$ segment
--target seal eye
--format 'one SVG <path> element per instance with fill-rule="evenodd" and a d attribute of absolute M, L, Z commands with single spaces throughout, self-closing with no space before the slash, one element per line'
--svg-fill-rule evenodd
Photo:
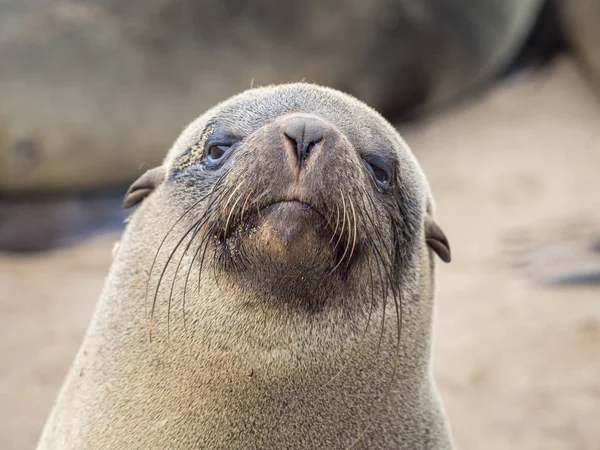
<path fill-rule="evenodd" d="M 390 169 L 388 163 L 382 159 L 378 158 L 366 158 L 365 161 L 367 167 L 372 177 L 378 188 L 385 189 L 389 187 L 391 179 Z"/>
<path fill-rule="evenodd" d="M 379 183 L 388 183 L 388 176 L 387 172 L 377 167 L 372 167 L 372 170 L 374 175 L 376 179 Z"/>
<path fill-rule="evenodd" d="M 232 147 L 229 145 L 213 145 L 209 147 L 208 152 L 208 157 L 209 161 L 215 163 L 222 159 L 226 152 Z"/>

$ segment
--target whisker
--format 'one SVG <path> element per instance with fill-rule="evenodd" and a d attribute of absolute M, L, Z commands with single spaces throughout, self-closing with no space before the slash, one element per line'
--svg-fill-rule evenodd
<path fill-rule="evenodd" d="M 253 191 L 251 191 L 251 192 L 247 194 L 246 198 L 242 207 L 241 214 L 240 222 L 244 223 L 244 216 L 245 210 L 247 206 L 247 203 L 249 199 L 253 193 Z"/>
<path fill-rule="evenodd" d="M 197 206 L 208 197 L 212 196 L 215 191 L 219 188 L 220 190 L 220 183 L 223 178 L 230 172 L 226 170 L 216 182 L 211 190 L 208 194 L 202 197 L 193 204 L 180 216 L 178 220 L 174 222 L 163 238 L 156 252 L 151 265 L 148 275 L 146 286 L 145 299 L 144 304 L 145 316 L 147 319 L 147 297 L 148 297 L 150 281 L 153 269 L 156 263 L 159 253 L 167 239 L 170 234 L 178 223 Z"/>
<path fill-rule="evenodd" d="M 182 301 L 182 310 L 184 333 L 188 342 L 189 342 L 189 333 L 187 328 L 186 315 L 186 300 L 187 288 L 190 276 L 194 263 L 202 248 L 204 248 L 204 254 L 208 245 L 208 238 L 214 230 L 215 226 L 213 224 L 204 234 L 195 252 L 187 272 L 184 284 L 183 296 Z M 203 260 L 203 256 L 199 269 L 198 292 L 200 287 L 200 280 L 202 268 Z"/>
<path fill-rule="evenodd" d="M 177 243 L 175 247 L 168 257 L 167 261 L 164 266 L 158 281 L 153 300 L 151 309 L 149 330 L 150 336 L 150 340 L 152 340 L 153 322 L 156 303 L 157 298 L 161 283 L 164 276 L 171 260 L 179 247 L 188 235 L 193 231 L 194 227 L 192 225 L 186 232 L 183 236 Z"/>
<path fill-rule="evenodd" d="M 341 265 L 345 258 L 347 254 L 349 247 L 350 243 L 350 239 L 347 239 L 346 246 L 343 254 L 334 268 L 331 270 L 330 275 L 334 273 L 337 268 Z M 344 211 L 344 225 L 342 231 L 343 234 L 346 234 L 345 231 L 346 206 L 345 200 L 344 197 L 343 192 L 341 192 L 342 200 Z M 348 223 L 349 229 L 351 229 L 350 224 L 350 217 L 348 214 Z M 340 241 L 342 236 L 342 234 L 341 233 L 337 243 L 336 244 L 336 248 Z"/>
<path fill-rule="evenodd" d="M 330 227 L 333 229 L 333 233 L 331 238 L 329 242 L 329 244 L 331 244 L 337 235 L 338 231 L 339 221 L 339 206 L 336 202 L 336 210 L 335 215 L 336 213 L 335 227 Z"/>
<path fill-rule="evenodd" d="M 353 242 L 350 254 L 348 258 L 348 263 L 350 262 L 354 253 L 356 245 L 357 237 L 357 220 L 355 208 L 351 198 L 349 199 L 353 215 L 354 221 L 354 225 Z"/>
<path fill-rule="evenodd" d="M 160 275 L 154 294 L 150 315 L 149 334 L 150 340 L 152 340 L 153 325 L 155 308 L 159 290 L 164 276 L 173 257 L 185 239 L 203 219 L 206 214 L 206 211 L 184 234 L 182 238 L 177 243 L 169 255 Z M 171 228 L 171 229 L 163 239 L 163 243 L 176 224 L 180 222 L 192 209 L 205 199 L 213 195 L 219 188 L 221 182 L 228 172 L 225 172 L 217 181 L 210 193 L 204 196 L 188 209 L 184 213 Z M 145 303 L 147 303 L 147 298 L 149 283 L 153 267 L 154 267 L 160 248 L 160 246 L 154 259 L 149 276 Z M 210 205 L 206 208 L 210 210 Z"/>
<path fill-rule="evenodd" d="M 180 267 L 185 256 L 195 238 L 198 234 L 205 223 L 207 218 L 203 216 L 199 220 L 195 222 L 192 226 L 195 230 L 185 248 L 178 262 L 173 278 L 171 285 L 168 301 L 167 312 L 167 335 L 170 339 L 170 315 L 172 299 L 174 288 L 180 268 Z"/>
<path fill-rule="evenodd" d="M 151 276 L 159 254 L 162 248 L 168 237 L 178 223 L 197 206 L 203 201 L 210 195 L 212 195 L 212 192 L 202 197 L 191 206 L 180 216 L 178 220 L 174 222 L 163 238 L 156 252 L 151 265 L 148 275 L 146 286 L 145 300 L 144 303 L 145 315 L 147 318 L 147 299 L 148 295 Z"/>
<path fill-rule="evenodd" d="M 225 227 L 224 236 L 228 236 L 228 229 L 231 218 L 239 201 L 241 200 L 242 196 L 239 196 L 233 204 L 229 213 L 227 219 Z M 231 195 L 233 196 L 236 192 L 244 183 L 242 180 Z"/>
<path fill-rule="evenodd" d="M 342 200 L 342 208 L 343 216 L 342 231 L 338 234 L 338 239 L 334 247 L 335 248 L 337 249 L 337 245 L 338 246 L 345 231 L 346 215 L 346 209 L 345 200 L 343 194 L 344 193 L 340 191 L 341 196 Z"/>

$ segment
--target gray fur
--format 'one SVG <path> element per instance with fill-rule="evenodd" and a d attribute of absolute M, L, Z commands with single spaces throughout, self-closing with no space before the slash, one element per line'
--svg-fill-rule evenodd
<path fill-rule="evenodd" d="M 38 449 L 164 449 L 349 448 L 431 450 L 452 449 L 451 435 L 432 375 L 431 347 L 435 292 L 434 253 L 427 248 L 426 239 L 446 239 L 438 226 L 434 237 L 426 235 L 425 223 L 433 215 L 433 202 L 427 182 L 411 151 L 391 125 L 365 104 L 334 90 L 307 84 L 292 84 L 249 90 L 211 109 L 185 129 L 164 159 L 165 178 L 134 212 L 122 238 L 91 324 L 44 430 Z M 345 270 L 321 271 L 331 263 L 335 249 L 309 228 L 287 244 L 269 231 L 278 225 L 266 215 L 251 232 L 240 226 L 222 243 L 214 237 L 197 286 L 199 264 L 193 260 L 194 245 L 184 254 L 169 306 L 169 294 L 183 245 L 167 268 L 153 308 L 153 298 L 159 276 L 178 240 L 209 205 L 209 197 L 174 227 L 151 266 L 163 237 L 187 209 L 218 185 L 216 178 L 228 171 L 223 183 L 233 189 L 229 206 L 218 210 L 243 224 L 231 202 L 247 196 L 251 203 L 283 196 L 294 183 L 287 161 L 292 153 L 279 131 L 290 115 L 307 114 L 325 124 L 325 140 L 305 172 L 293 172 L 304 179 L 300 195 L 311 196 L 314 207 L 329 211 L 340 205 L 341 192 L 360 209 L 361 196 L 371 201 L 374 222 L 368 222 L 362 214 L 355 223 L 359 243 Z M 242 138 L 220 170 L 208 171 L 204 161 L 205 147 L 220 126 Z M 373 188 L 362 158 L 371 153 L 392 158 L 394 175 L 389 192 Z M 368 265 L 377 246 L 382 253 L 387 245 L 394 250 L 380 259 L 381 265 Z M 183 317 L 184 274 L 191 272 Z M 341 235 L 347 241 L 352 232 L 342 227 Z M 396 358 L 399 322 L 401 326 L 400 347 Z M 371 247 L 364 239 L 379 234 Z M 211 256 L 226 253 L 230 259 Z"/>

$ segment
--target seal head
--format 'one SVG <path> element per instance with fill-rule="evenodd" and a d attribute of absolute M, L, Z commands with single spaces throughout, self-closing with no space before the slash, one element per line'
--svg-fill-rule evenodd
<path fill-rule="evenodd" d="M 311 85 L 295 84 L 277 88 L 255 89 L 233 99 L 194 122 L 173 148 L 165 165 L 149 171 L 130 188 L 124 205 L 133 207 L 166 177 L 179 196 L 194 201 L 211 190 L 210 198 L 195 205 L 190 216 L 195 218 L 197 239 L 213 252 L 218 270 L 230 283 L 277 298 L 296 299 L 302 304 L 315 306 L 361 283 L 371 261 L 383 258 L 396 265 L 409 264 L 419 230 L 424 229 L 426 244 L 446 262 L 450 260 L 449 243 L 431 217 L 431 200 L 423 176 L 414 165 L 407 146 L 389 125 L 380 131 L 383 118 L 354 99 L 351 104 L 337 92 Z M 305 99 L 299 104 L 300 90 Z"/>
<path fill-rule="evenodd" d="M 433 201 L 424 176 L 409 148 L 391 125 L 367 105 L 337 91 L 304 83 L 252 89 L 218 105 L 189 125 L 172 147 L 162 165 L 145 173 L 127 192 L 125 206 L 140 205 L 130 218 L 93 322 L 44 434 L 42 448 L 89 448 L 90 443 L 105 448 L 341 448 L 362 445 L 368 448 L 451 449 L 450 435 L 431 375 L 431 335 L 434 288 L 434 253 L 449 262 L 450 246 L 440 227 L 433 222 Z"/>

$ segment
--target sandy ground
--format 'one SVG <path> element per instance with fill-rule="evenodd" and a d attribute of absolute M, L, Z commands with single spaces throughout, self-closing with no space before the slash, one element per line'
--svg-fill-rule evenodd
<path fill-rule="evenodd" d="M 600 287 L 546 287 L 537 285 L 510 266 L 504 241 L 507 234 L 536 236 L 555 226 L 576 230 L 581 222 L 596 221 L 600 203 L 600 107 L 573 67 L 563 60 L 549 73 L 511 79 L 474 102 L 404 133 L 425 169 L 437 198 L 439 220 L 452 242 L 454 263 L 440 266 L 439 305 L 436 339 L 436 376 L 450 416 L 458 447 L 464 450 L 600 449 Z M 0 449 L 17 450 L 33 448 L 60 385 L 85 330 L 110 262 L 111 247 L 117 236 L 104 236 L 79 246 L 39 256 L 0 256 Z"/>

